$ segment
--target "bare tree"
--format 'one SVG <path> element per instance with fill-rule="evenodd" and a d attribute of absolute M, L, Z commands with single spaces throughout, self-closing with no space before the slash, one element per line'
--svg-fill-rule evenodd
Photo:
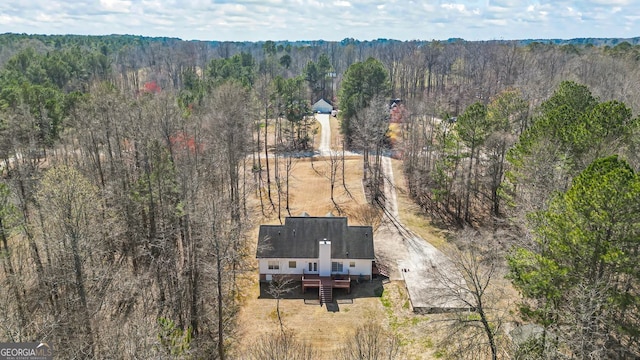
<path fill-rule="evenodd" d="M 271 79 L 267 73 L 262 73 L 260 76 L 254 89 L 258 98 L 260 108 L 260 112 L 264 111 L 264 138 L 263 142 L 265 159 L 266 179 L 266 189 L 268 198 L 272 209 L 275 210 L 275 205 L 272 198 L 271 191 L 271 180 L 269 156 L 268 146 L 269 118 L 273 111 L 271 101 L 272 82 Z M 258 168 L 260 189 L 262 188 L 262 166 L 259 153 L 261 153 L 260 142 L 260 129 L 263 125 L 256 120 L 256 136 Z M 261 190 L 260 191 L 260 199 L 262 200 Z"/>
<path fill-rule="evenodd" d="M 293 171 L 297 162 L 293 156 L 290 154 L 285 157 L 284 161 L 285 173 L 285 208 L 289 216 L 291 216 L 290 197 L 290 180 L 292 176 Z"/>
<path fill-rule="evenodd" d="M 339 169 L 343 168 L 342 176 L 344 189 L 347 189 L 344 183 L 344 155 L 332 150 L 329 150 L 329 154 L 323 155 L 323 165 L 316 167 L 314 164 L 314 158 L 311 159 L 311 165 L 314 171 L 319 175 L 324 177 L 329 180 L 330 190 L 330 198 L 335 208 L 339 214 L 342 214 L 342 210 L 335 199 L 335 189 L 339 174 Z"/>
<path fill-rule="evenodd" d="M 3 267 L 7 286 L 3 286 L 3 290 L 6 289 L 7 293 L 3 298 L 7 299 L 5 305 L 7 310 L 3 312 L 7 315 L 2 317 L 2 322 L 9 324 L 15 323 L 15 326 L 7 326 L 6 332 L 10 340 L 16 342 L 23 341 L 23 336 L 28 335 L 26 327 L 25 301 L 23 296 L 24 286 L 22 278 L 16 270 L 14 263 L 13 249 L 9 247 L 8 240 L 17 224 L 16 221 L 18 218 L 17 210 L 11 201 L 11 194 L 8 187 L 5 183 L 0 183 L 0 256 L 3 261 Z M 11 311 L 12 304 L 17 311 Z M 15 314 L 16 320 L 9 314 Z M 13 295 L 13 301 L 8 300 Z"/>
<path fill-rule="evenodd" d="M 434 287 L 434 295 L 452 304 L 456 304 L 455 308 L 468 309 L 453 313 L 442 321 L 449 336 L 442 340 L 441 345 L 452 358 L 475 357 L 470 354 L 484 354 L 496 360 L 502 352 L 501 345 L 502 326 L 509 309 L 506 302 L 504 288 L 497 283 L 504 278 L 501 270 L 500 257 L 493 251 L 482 251 L 480 246 L 494 247 L 495 244 L 486 244 L 487 237 L 473 230 L 464 230 L 457 237 L 466 245 L 464 250 L 459 250 L 453 246 L 445 251 L 449 261 L 432 264 L 436 280 Z"/>
<path fill-rule="evenodd" d="M 249 148 L 250 124 L 248 108 L 248 92 L 239 85 L 231 83 L 226 83 L 216 90 L 213 99 L 212 107 L 213 127 L 219 136 L 218 141 L 225 146 L 219 149 L 225 154 L 225 167 L 228 173 L 228 179 L 229 193 L 232 206 L 231 213 L 232 217 L 237 222 L 240 218 L 240 204 L 246 197 L 241 193 L 240 180 L 241 164 L 246 161 L 245 156 Z"/>
<path fill-rule="evenodd" d="M 92 314 L 95 310 L 95 303 L 99 303 L 101 286 L 103 257 L 105 253 L 98 240 L 99 236 L 93 230 L 99 225 L 95 214 L 100 214 L 97 188 L 92 184 L 75 169 L 61 166 L 49 169 L 43 180 L 37 198 L 42 211 L 48 214 L 43 230 L 49 233 L 51 241 L 50 248 L 52 252 L 50 265 L 55 273 L 50 274 L 52 281 L 60 286 L 53 290 L 60 299 L 58 309 L 61 313 L 58 319 L 62 325 L 61 340 L 65 338 L 64 333 L 71 334 L 80 332 L 84 335 L 74 337 L 75 341 L 67 344 L 69 349 L 76 349 L 72 356 L 93 357 L 95 351 L 92 326 Z M 73 320 L 67 322 L 64 318 Z"/>
<path fill-rule="evenodd" d="M 366 186 L 371 190 L 371 201 L 377 202 L 382 192 L 382 180 L 381 158 L 383 150 L 385 146 L 384 142 L 389 126 L 389 110 L 386 98 L 381 95 L 375 95 L 367 107 L 357 112 L 352 122 L 352 135 L 353 145 L 362 150 L 364 162 L 364 179 Z M 370 155 L 372 151 L 374 154 L 374 165 L 371 164 Z"/>
<path fill-rule="evenodd" d="M 346 345 L 335 354 L 336 359 L 350 360 L 361 359 L 372 360 L 395 359 L 401 356 L 400 345 L 400 341 L 398 337 L 391 334 L 379 324 L 372 321 L 369 321 L 357 328 L 354 335 L 348 340 Z"/>
<path fill-rule="evenodd" d="M 242 358 L 253 360 L 269 360 L 273 359 L 286 360 L 310 360 L 317 359 L 319 354 L 309 345 L 296 339 L 293 332 L 289 331 L 283 331 L 273 334 L 266 334 L 262 336 L 249 346 Z"/>
<path fill-rule="evenodd" d="M 280 311 L 280 301 L 285 295 L 294 290 L 297 286 L 292 278 L 286 277 L 279 277 L 281 278 L 274 279 L 270 282 L 267 291 L 272 297 L 276 299 L 276 311 L 281 331 L 283 336 L 285 336 L 285 331 Z"/>

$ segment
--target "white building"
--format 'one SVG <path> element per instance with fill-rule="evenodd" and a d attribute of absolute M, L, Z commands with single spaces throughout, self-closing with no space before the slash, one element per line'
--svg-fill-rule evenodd
<path fill-rule="evenodd" d="M 333 108 L 333 106 L 325 100 L 321 99 L 312 105 L 312 109 L 314 113 L 321 113 L 328 114 L 332 112 Z"/>
<path fill-rule="evenodd" d="M 371 226 L 348 226 L 346 217 L 312 217 L 305 215 L 297 217 L 286 217 L 284 225 L 261 225 L 259 234 L 257 256 L 261 281 L 269 281 L 278 276 L 285 276 L 297 279 L 322 277 L 370 279 L 372 274 L 372 267 L 374 259 L 373 231 Z"/>

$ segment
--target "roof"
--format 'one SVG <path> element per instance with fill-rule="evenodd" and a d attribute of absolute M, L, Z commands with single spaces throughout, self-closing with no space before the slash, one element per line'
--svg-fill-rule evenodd
<path fill-rule="evenodd" d="M 333 107 L 330 103 L 323 99 L 321 99 L 312 105 L 312 109 L 314 110 L 321 109 L 333 109 Z"/>
<path fill-rule="evenodd" d="M 286 217 L 284 225 L 261 225 L 259 233 L 258 246 L 256 258 L 319 258 L 319 241 L 326 239 L 331 241 L 331 257 L 337 259 L 374 259 L 373 231 L 371 226 L 348 226 L 346 217 L 318 217 L 303 216 L 299 217 Z"/>

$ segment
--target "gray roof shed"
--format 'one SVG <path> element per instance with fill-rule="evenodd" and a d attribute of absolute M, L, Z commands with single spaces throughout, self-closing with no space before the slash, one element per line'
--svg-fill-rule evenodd
<path fill-rule="evenodd" d="M 333 110 L 333 106 L 325 100 L 321 99 L 312 105 L 312 108 L 313 112 L 329 113 Z"/>

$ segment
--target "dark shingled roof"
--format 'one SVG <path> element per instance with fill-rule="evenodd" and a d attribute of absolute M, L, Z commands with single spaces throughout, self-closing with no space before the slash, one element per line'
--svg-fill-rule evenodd
<path fill-rule="evenodd" d="M 261 225 L 258 240 L 257 258 L 319 258 L 319 241 L 326 239 L 330 241 L 332 250 L 331 257 L 335 259 L 374 259 L 373 235 L 371 226 L 347 226 L 347 217 L 286 217 L 284 225 Z"/>

